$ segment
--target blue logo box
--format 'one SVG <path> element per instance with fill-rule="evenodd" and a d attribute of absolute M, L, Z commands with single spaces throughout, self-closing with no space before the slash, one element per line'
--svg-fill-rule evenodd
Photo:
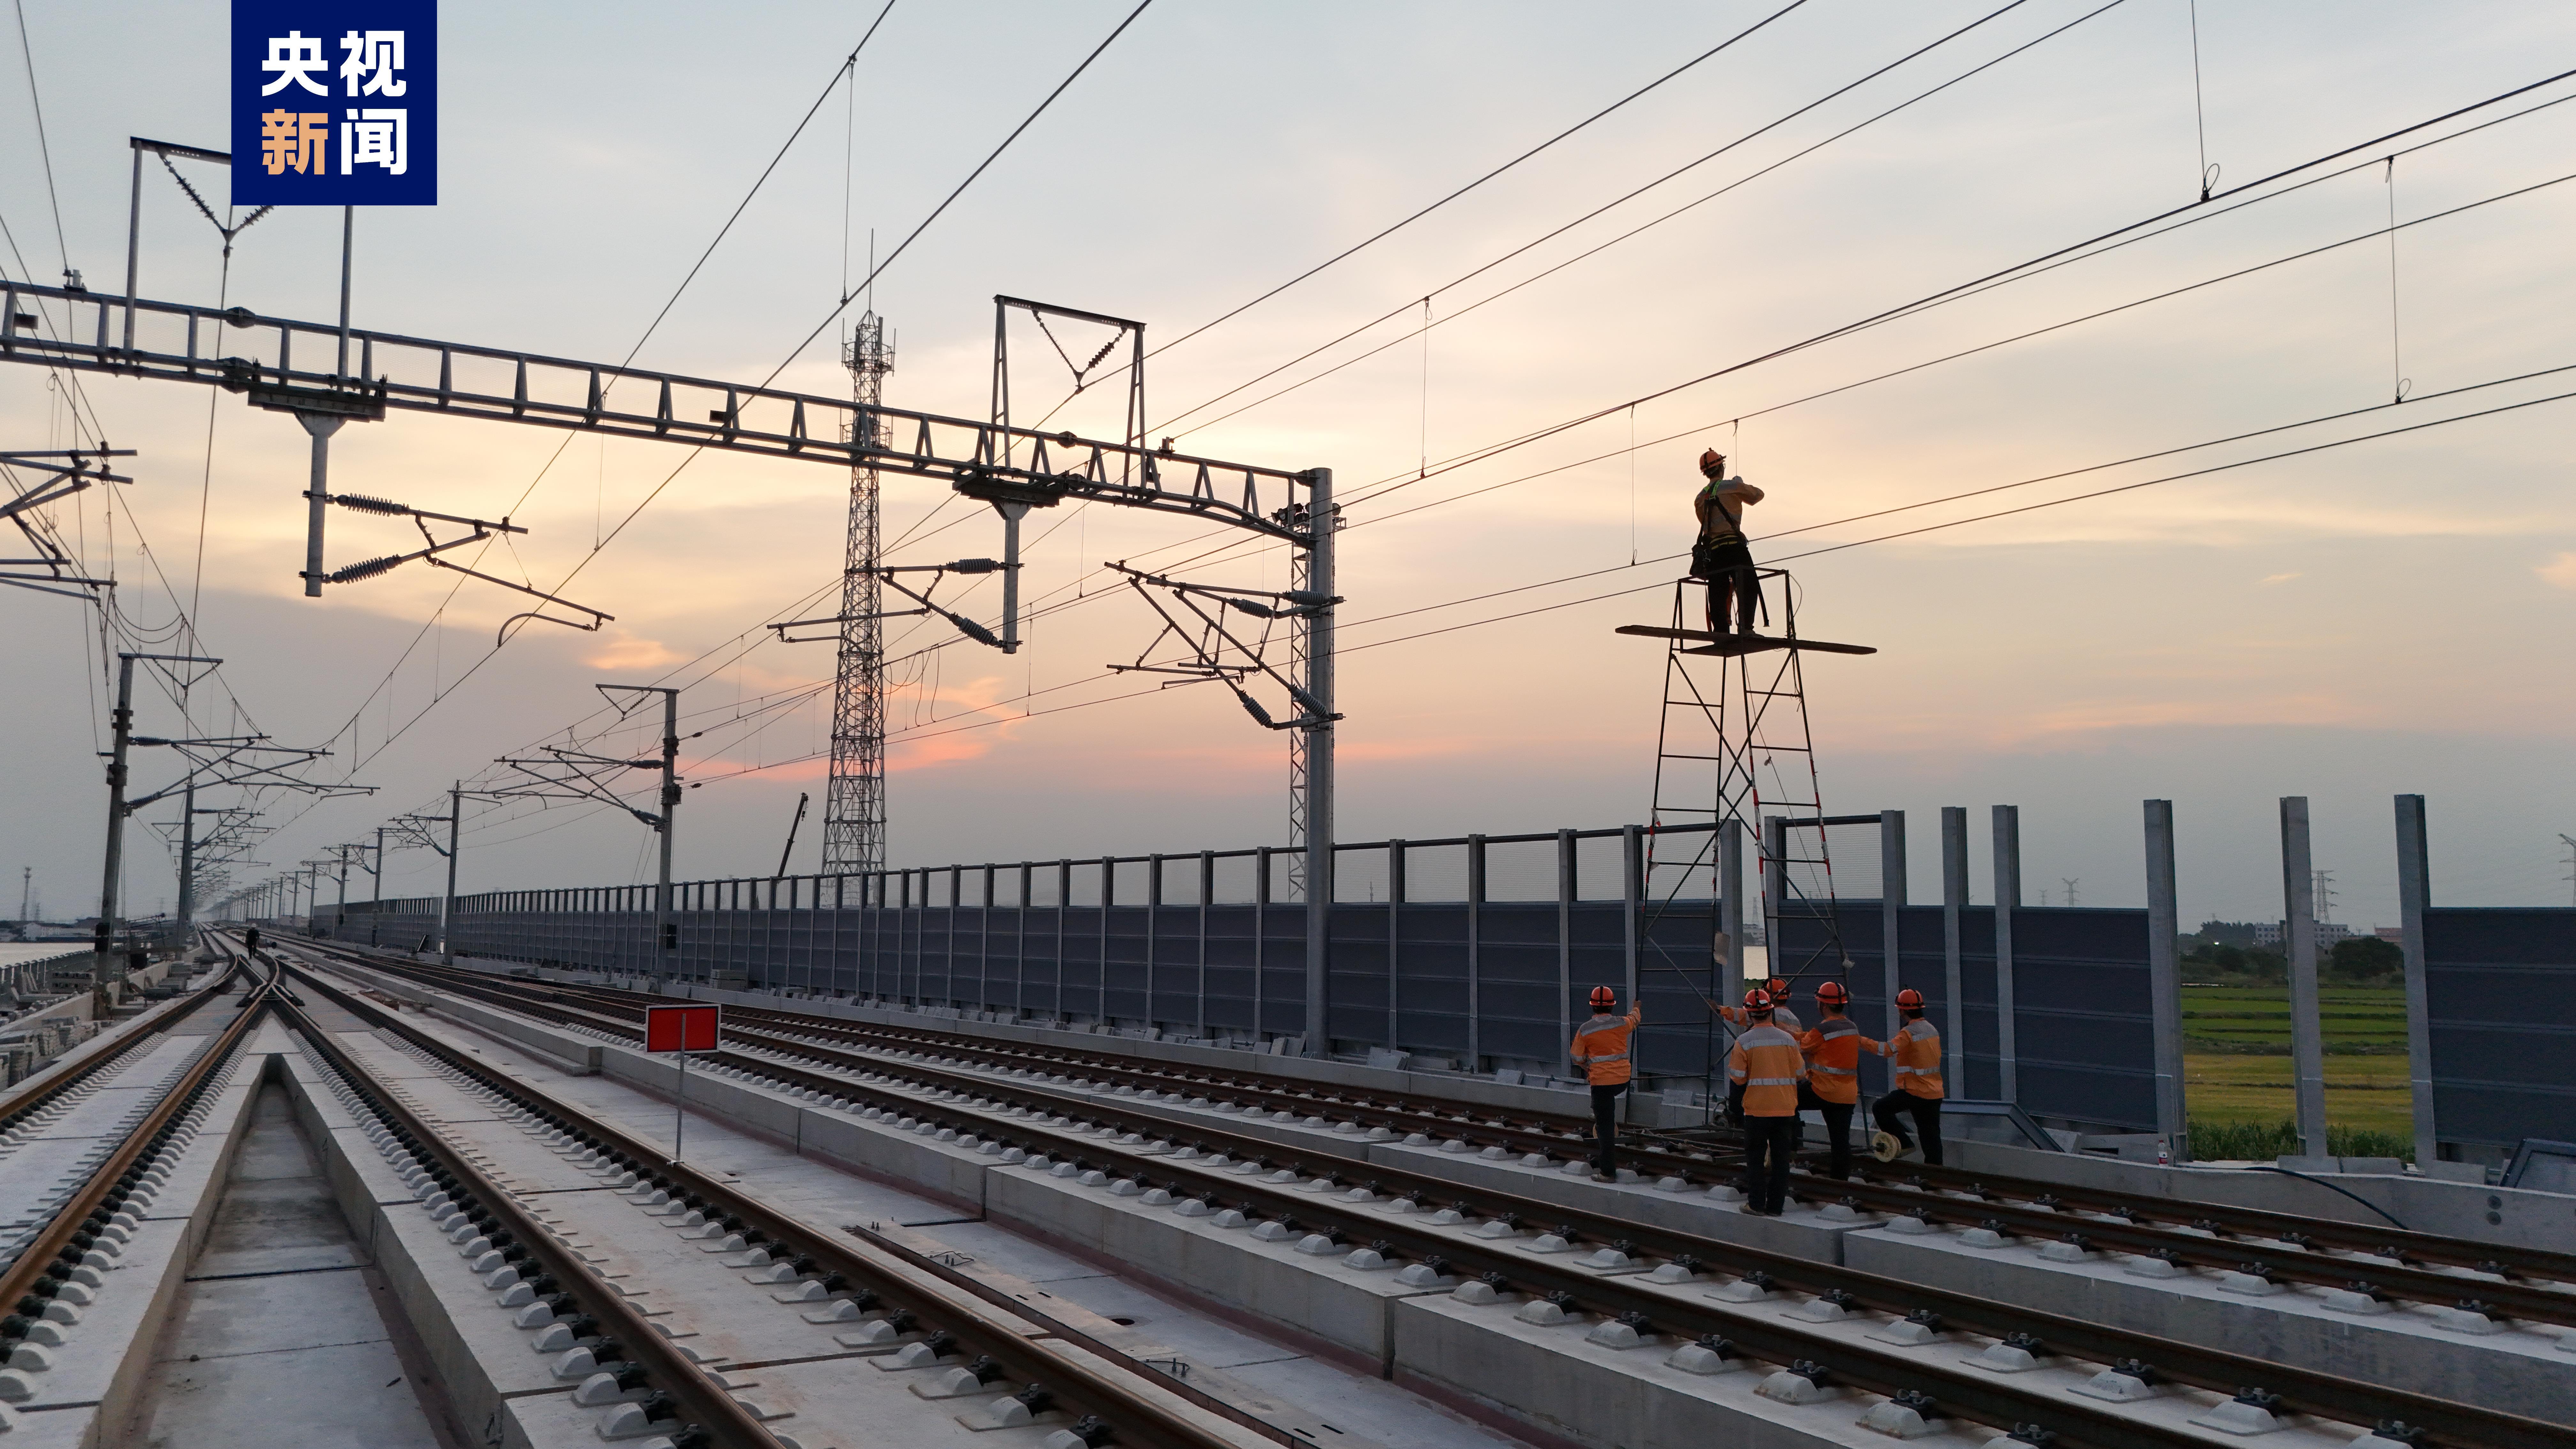
<path fill-rule="evenodd" d="M 435 0 L 362 0 L 356 3 L 315 3 L 311 0 L 233 0 L 231 45 L 231 200 L 238 205 L 435 205 L 437 198 L 437 69 Z"/>

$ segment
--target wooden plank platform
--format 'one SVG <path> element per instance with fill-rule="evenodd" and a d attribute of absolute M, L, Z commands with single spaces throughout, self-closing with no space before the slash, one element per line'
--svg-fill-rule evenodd
<path fill-rule="evenodd" d="M 1644 625 L 1629 625 L 1616 628 L 1617 634 L 1670 640 L 1701 641 L 1701 646 L 1679 651 L 1691 654 L 1730 656 L 1785 649 L 1859 655 L 1875 654 L 1875 647 L 1808 639 L 1750 634 L 1717 634 Z"/>

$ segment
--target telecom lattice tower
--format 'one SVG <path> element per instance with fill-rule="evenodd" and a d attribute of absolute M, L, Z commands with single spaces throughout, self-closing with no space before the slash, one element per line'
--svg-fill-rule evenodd
<path fill-rule="evenodd" d="M 831 754 L 824 823 L 823 870 L 825 874 L 859 874 L 883 869 L 886 843 L 884 650 L 879 559 L 880 531 L 880 476 L 872 463 L 853 466 L 838 644 Z M 883 378 L 894 366 L 882 319 L 870 309 L 860 318 L 844 351 L 857 405 L 848 442 L 885 446 L 887 433 L 876 411 L 882 401 Z"/>

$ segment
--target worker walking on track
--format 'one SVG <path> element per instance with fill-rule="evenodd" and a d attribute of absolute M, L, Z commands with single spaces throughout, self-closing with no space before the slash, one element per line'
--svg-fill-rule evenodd
<path fill-rule="evenodd" d="M 1784 1210 L 1791 1159 L 1798 1141 L 1799 1088 L 1807 1080 L 1808 1069 L 1796 1039 L 1770 1021 L 1773 1010 L 1768 994 L 1759 989 L 1747 992 L 1743 1010 L 1752 1023 L 1737 1037 L 1729 1055 L 1728 1072 L 1731 1086 L 1741 1089 L 1745 1148 L 1745 1213 L 1778 1217 Z"/>
<path fill-rule="evenodd" d="M 1576 1029 L 1569 1052 L 1574 1062 L 1583 1071 L 1590 1086 L 1594 1117 L 1594 1180 L 1616 1182 L 1616 1169 L 1613 1153 L 1620 1098 L 1632 1085 L 1632 1037 L 1642 1018 L 1642 1003 L 1635 1003 L 1624 1017 L 1615 1014 L 1616 993 L 1606 985 L 1592 989 L 1589 1002 L 1594 1014 Z"/>
<path fill-rule="evenodd" d="M 1737 632 L 1751 635 L 1760 598 L 1759 584 L 1742 525 L 1743 507 L 1763 500 L 1763 491 L 1739 478 L 1724 477 L 1725 457 L 1711 450 L 1704 452 L 1699 465 L 1707 481 L 1693 501 L 1700 532 L 1692 551 L 1691 577 L 1706 581 L 1708 631 L 1713 634 L 1726 634 L 1731 595 Z"/>
<path fill-rule="evenodd" d="M 1801 1109 L 1820 1111 L 1826 1126 L 1830 1150 L 1830 1175 L 1839 1180 L 1849 1179 L 1852 1163 L 1850 1124 L 1859 1096 L 1857 1061 L 1861 1051 L 1880 1052 L 1881 1044 L 1862 1035 L 1846 1014 L 1852 996 L 1840 981 L 1828 980 L 1817 987 L 1816 995 L 1821 1017 L 1819 1025 L 1800 1034 L 1799 1043 L 1808 1063 L 1808 1080 L 1800 1095 Z"/>
<path fill-rule="evenodd" d="M 1899 991 L 1895 1001 L 1904 1022 L 1893 1039 L 1874 1049 L 1893 1058 L 1896 1089 L 1878 1100 L 1872 1112 L 1879 1129 L 1894 1138 L 1895 1152 L 1881 1151 L 1881 1156 L 1888 1159 L 1914 1145 L 1902 1119 L 1910 1114 L 1927 1163 L 1938 1166 L 1944 1162 L 1939 1120 L 1946 1087 L 1941 1071 L 1941 1038 L 1925 1018 L 1923 994 L 1911 987 Z"/>

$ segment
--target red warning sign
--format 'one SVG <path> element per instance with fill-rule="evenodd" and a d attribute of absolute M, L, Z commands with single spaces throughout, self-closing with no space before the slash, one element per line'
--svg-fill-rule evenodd
<path fill-rule="evenodd" d="M 650 1053 L 709 1051 L 719 1047 L 721 1004 L 680 1006 L 655 1006 L 646 1008 L 646 1050 Z"/>

